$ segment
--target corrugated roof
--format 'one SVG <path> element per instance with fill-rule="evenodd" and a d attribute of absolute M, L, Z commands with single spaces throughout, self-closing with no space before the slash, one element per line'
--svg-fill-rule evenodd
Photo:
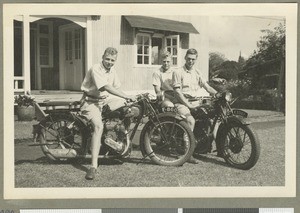
<path fill-rule="evenodd" d="M 165 19 L 151 17 L 145 16 L 124 16 L 131 26 L 132 27 L 150 29 L 154 29 L 159 30 L 176 32 L 187 33 L 192 33 L 199 34 L 199 33 L 192 24 L 187 22 L 183 22 Z"/>

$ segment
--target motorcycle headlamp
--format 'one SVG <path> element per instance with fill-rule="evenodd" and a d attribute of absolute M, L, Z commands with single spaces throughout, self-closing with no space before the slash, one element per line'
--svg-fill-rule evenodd
<path fill-rule="evenodd" d="M 231 102 L 232 100 L 232 93 L 228 92 L 226 92 L 225 95 L 225 97 L 224 97 L 227 102 Z"/>

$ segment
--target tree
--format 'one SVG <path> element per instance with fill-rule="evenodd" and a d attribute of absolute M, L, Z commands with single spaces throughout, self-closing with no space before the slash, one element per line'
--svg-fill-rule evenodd
<path fill-rule="evenodd" d="M 226 61 L 221 64 L 221 65 L 217 67 L 217 69 L 214 73 L 216 77 L 223 78 L 227 80 L 227 81 L 231 80 L 235 80 L 238 79 L 238 74 L 241 69 L 241 68 L 238 62 L 234 61 Z"/>
<path fill-rule="evenodd" d="M 268 30 L 261 30 L 261 32 L 265 34 L 259 38 L 261 39 L 257 42 L 257 47 L 258 49 L 254 51 L 250 58 L 246 61 L 246 68 L 248 67 L 260 65 L 270 61 L 278 60 L 282 58 L 282 52 L 283 46 L 285 43 L 285 24 L 280 24 L 272 30 L 266 29 Z"/>
<path fill-rule="evenodd" d="M 266 92 L 267 90 L 263 88 L 264 84 L 261 80 L 269 76 L 274 75 L 279 76 L 277 85 L 276 90 L 276 95 L 274 96 L 276 108 L 278 110 L 284 110 L 285 96 L 285 39 L 285 24 L 280 23 L 274 30 L 262 30 L 261 32 L 264 34 L 257 43 L 257 49 L 246 62 L 244 69 L 246 70 L 246 74 L 251 77 L 255 83 L 251 85 L 258 91 Z"/>
<path fill-rule="evenodd" d="M 209 54 L 209 75 L 210 77 L 214 76 L 214 73 L 217 69 L 223 62 L 227 61 L 227 60 L 224 55 L 224 54 L 217 52 L 212 52 L 210 53 Z"/>

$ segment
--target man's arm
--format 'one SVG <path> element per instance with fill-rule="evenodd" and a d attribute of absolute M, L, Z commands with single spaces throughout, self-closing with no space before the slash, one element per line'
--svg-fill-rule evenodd
<path fill-rule="evenodd" d="M 161 87 L 157 85 L 153 85 L 154 87 L 155 92 L 158 100 L 162 100 L 162 93 L 160 88 Z"/>
<path fill-rule="evenodd" d="M 108 92 L 119 97 L 126 99 L 132 99 L 133 101 L 133 98 L 127 95 L 123 92 L 118 89 L 117 89 L 112 86 L 108 84 L 107 84 L 101 88 L 105 89 Z"/>
<path fill-rule="evenodd" d="M 203 85 L 204 89 L 211 95 L 213 96 L 218 92 L 213 88 L 206 82 L 204 82 Z"/>

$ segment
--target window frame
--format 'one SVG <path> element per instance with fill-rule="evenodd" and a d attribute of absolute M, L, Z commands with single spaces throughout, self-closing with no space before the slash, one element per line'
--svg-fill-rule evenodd
<path fill-rule="evenodd" d="M 134 66 L 137 67 L 159 67 L 162 65 L 160 64 L 156 65 L 152 65 L 151 63 L 152 59 L 152 38 L 161 38 L 162 40 L 162 48 L 163 50 L 167 50 L 167 38 L 177 39 L 177 65 L 174 65 L 172 64 L 173 67 L 179 67 L 180 65 L 180 36 L 179 34 L 173 35 L 169 35 L 167 36 L 162 34 L 158 35 L 152 34 L 154 33 L 137 32 L 136 34 L 135 32 L 134 43 L 134 54 L 133 52 L 134 58 Z M 149 39 L 149 63 L 147 64 L 138 64 L 138 52 L 137 54 L 138 49 L 138 45 L 137 40 L 138 40 L 138 36 L 147 36 Z"/>
<path fill-rule="evenodd" d="M 37 58 L 38 65 L 42 68 L 52 68 L 53 66 L 53 26 L 52 22 L 48 21 L 39 21 L 41 22 L 37 23 L 37 45 L 38 43 L 37 53 L 38 57 Z M 41 58 L 40 49 L 40 39 L 42 38 L 47 38 L 48 40 L 48 47 L 49 45 L 48 54 L 49 58 L 48 60 L 48 64 L 46 65 L 41 64 L 40 56 Z M 49 34 L 44 34 L 40 33 L 40 26 L 42 25 L 47 25 L 49 30 L 48 33 Z"/>
<path fill-rule="evenodd" d="M 180 52 L 180 35 L 178 34 L 176 35 L 172 35 L 166 36 L 164 37 L 165 41 L 165 45 L 164 49 L 167 50 L 169 46 L 167 46 L 167 39 L 171 39 L 171 47 L 170 45 L 171 51 L 168 51 L 171 53 L 172 57 L 172 64 L 174 67 L 178 67 L 179 66 L 181 57 L 179 56 L 181 55 Z M 173 54 L 173 47 L 174 49 L 172 42 L 175 38 L 177 41 L 176 50 L 177 48 L 177 54 L 175 57 Z M 175 58 L 177 58 L 177 63 L 175 66 L 173 63 L 173 58 L 177 57 Z"/>

